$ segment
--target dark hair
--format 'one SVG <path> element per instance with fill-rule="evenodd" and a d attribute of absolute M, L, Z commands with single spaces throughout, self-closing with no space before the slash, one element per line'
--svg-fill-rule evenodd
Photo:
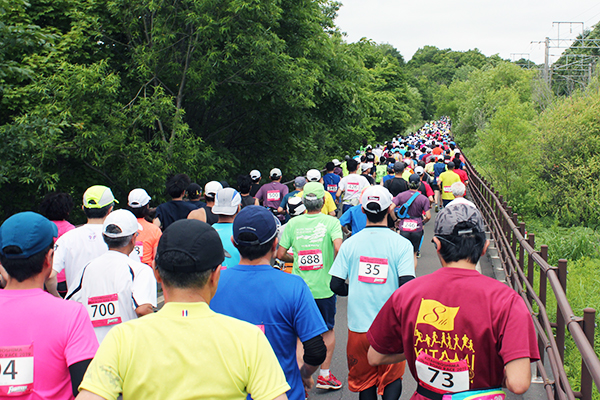
<path fill-rule="evenodd" d="M 186 189 L 187 195 L 189 200 L 196 201 L 200 199 L 202 189 L 201 186 L 194 182 L 189 185 Z"/>
<path fill-rule="evenodd" d="M 466 260 L 475 265 L 479 260 L 483 250 L 486 240 L 485 233 L 481 233 L 477 232 L 469 235 L 436 235 L 441 243 L 440 254 L 445 262 L 456 262 L 462 260 Z M 464 224 L 464 228 L 470 227 L 470 225 Z M 462 224 L 458 224 L 460 230 Z"/>
<path fill-rule="evenodd" d="M 358 166 L 358 165 L 357 161 L 353 159 L 349 159 L 347 162 L 347 168 L 349 172 L 353 172 L 357 170 Z"/>
<path fill-rule="evenodd" d="M 145 206 L 134 208 L 135 207 L 126 206 L 126 209 L 133 213 L 136 218 L 144 218 L 150 214 L 149 206 L 148 204 L 144 205 Z"/>
<path fill-rule="evenodd" d="M 267 243 L 260 245 L 246 246 L 234 244 L 238 250 L 241 257 L 251 260 L 251 261 L 262 257 L 266 255 L 270 250 L 276 238 L 274 238 Z M 257 239 L 256 234 L 249 232 L 241 232 L 238 238 L 243 241 L 253 241 Z"/>
<path fill-rule="evenodd" d="M 249 194 L 250 192 L 252 181 L 251 177 L 247 175 L 239 175 L 237 181 L 238 187 L 240 194 Z"/>
<path fill-rule="evenodd" d="M 366 212 L 365 213 L 368 221 L 372 223 L 378 223 L 382 221 L 387 216 L 388 212 L 388 210 L 387 209 L 376 213 Z M 372 204 L 367 204 L 367 208 L 372 209 L 368 206 Z"/>
<path fill-rule="evenodd" d="M 191 180 L 187 174 L 178 174 L 167 180 L 166 184 L 166 188 L 169 196 L 173 198 L 177 198 L 181 196 L 185 191 L 190 184 Z"/>
<path fill-rule="evenodd" d="M 330 161 L 330 162 L 327 163 L 325 168 L 326 168 L 327 171 L 333 171 L 335 167 L 334 163 Z"/>
<path fill-rule="evenodd" d="M 56 193 L 47 193 L 44 199 L 40 205 L 40 213 L 51 221 L 59 221 L 66 220 L 73 208 L 74 204 L 72 198 L 69 194 L 60 192 Z"/>
<path fill-rule="evenodd" d="M 455 169 L 460 169 L 460 167 L 462 163 L 459 156 L 455 156 L 455 158 L 451 161 L 453 161 L 455 165 Z"/>
<path fill-rule="evenodd" d="M 194 288 L 199 289 L 204 287 L 208 281 L 210 275 L 216 268 L 216 267 L 200 272 L 177 272 L 163 269 L 161 266 L 166 265 L 174 265 L 183 264 L 189 262 L 189 256 L 183 253 L 175 252 L 166 252 L 156 259 L 156 266 L 159 274 L 162 279 L 165 286 L 185 289 L 190 288 Z"/>
<path fill-rule="evenodd" d="M 380 164 L 382 164 L 386 163 L 387 159 L 385 156 L 381 156 L 379 160 Z"/>
<path fill-rule="evenodd" d="M 103 234 L 103 238 L 109 249 L 117 248 L 122 248 L 126 246 L 130 242 L 133 235 L 129 235 L 124 237 L 114 238 L 109 237 Z M 114 234 L 122 233 L 121 229 L 117 226 L 113 224 L 109 224 L 106 228 L 107 233 L 116 233 Z"/>
<path fill-rule="evenodd" d="M 84 207 L 83 210 L 85 214 L 88 219 L 98 219 L 105 218 L 108 214 L 111 208 L 114 204 L 114 202 L 109 203 L 111 204 L 105 206 L 101 208 L 90 208 Z"/>
<path fill-rule="evenodd" d="M 421 160 L 417 162 L 417 166 L 421 166 L 421 167 L 425 168 L 426 164 L 423 160 Z"/>
<path fill-rule="evenodd" d="M 369 141 L 365 138 L 364 137 L 362 141 L 363 145 L 363 146 L 367 146 L 368 142 Z"/>
<path fill-rule="evenodd" d="M 6 258 L 6 254 L 22 254 L 22 249 L 17 246 L 6 246 L 3 250 L 4 254 L 0 254 L 0 262 L 8 274 L 19 282 L 22 282 L 41 273 L 43 268 L 44 260 L 49 251 L 53 248 L 54 244 L 52 244 L 43 250 L 26 258 Z"/>
<path fill-rule="evenodd" d="M 363 154 L 360 158 L 361 163 L 362 162 L 365 162 L 366 160 L 366 156 L 364 155 Z"/>

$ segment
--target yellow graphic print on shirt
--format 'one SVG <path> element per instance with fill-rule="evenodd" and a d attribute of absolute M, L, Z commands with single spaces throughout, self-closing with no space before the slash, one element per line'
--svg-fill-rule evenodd
<path fill-rule="evenodd" d="M 422 298 L 415 326 L 414 337 L 414 348 L 416 358 L 422 352 L 443 362 L 457 362 L 464 359 L 469 367 L 469 378 L 472 383 L 474 374 L 475 353 L 472 339 L 465 333 L 460 331 L 460 326 L 455 326 L 455 319 L 461 307 L 449 307 L 435 300 Z M 427 326 L 419 326 L 423 324 Z"/>

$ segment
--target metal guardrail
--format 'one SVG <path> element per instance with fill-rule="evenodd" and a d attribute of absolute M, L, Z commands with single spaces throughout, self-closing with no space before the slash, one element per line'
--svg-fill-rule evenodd
<path fill-rule="evenodd" d="M 496 190 L 480 175 L 466 158 L 466 166 L 469 177 L 469 190 L 473 200 L 484 216 L 497 247 L 498 255 L 509 283 L 523 298 L 533 318 L 537 333 L 541 360 L 537 362 L 537 370 L 543 381 L 548 399 L 569 400 L 579 399 L 591 400 L 594 383 L 600 392 L 600 361 L 594 350 L 595 308 L 585 308 L 583 317 L 575 316 L 566 296 L 567 284 L 567 260 L 560 259 L 557 267 L 548 264 L 548 246 L 542 245 L 539 252 L 535 250 L 535 236 L 532 232 L 525 236 L 525 222 L 518 222 L 518 216 Z M 573 391 L 564 368 L 565 329 L 566 327 L 582 357 L 580 387 L 580 391 Z M 557 302 L 556 323 L 551 322 L 546 311 L 547 287 L 549 282 Z M 535 264 L 539 267 L 539 293 L 534 288 Z M 552 374 L 551 378 L 544 364 L 546 357 Z M 537 313 L 533 307 L 534 302 L 538 307 Z"/>

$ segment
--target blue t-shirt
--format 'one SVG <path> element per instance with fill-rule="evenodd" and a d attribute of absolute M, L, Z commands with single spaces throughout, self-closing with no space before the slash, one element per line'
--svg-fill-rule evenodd
<path fill-rule="evenodd" d="M 223 245 L 223 247 L 231 256 L 231 258 L 225 257 L 222 266 L 229 268 L 236 265 L 240 263 L 240 256 L 239 252 L 232 243 L 231 238 L 233 234 L 233 223 L 216 223 L 212 225 L 212 226 L 218 233 Z"/>
<path fill-rule="evenodd" d="M 334 199 L 335 201 L 337 191 L 339 186 L 339 183 L 341 179 L 339 176 L 333 173 L 329 173 L 325 175 L 324 174 L 323 179 L 324 189 L 330 193 Z"/>
<path fill-rule="evenodd" d="M 161 227 L 163 231 L 171 224 L 176 221 L 182 219 L 186 219 L 190 212 L 198 208 L 191 202 L 178 200 L 176 201 L 171 200 L 171 201 L 161 204 L 157 207 L 156 212 L 156 217 L 161 221 Z"/>
<path fill-rule="evenodd" d="M 395 175 L 393 174 L 389 174 L 385 176 L 384 176 L 382 180 L 384 184 L 387 180 L 389 180 L 395 177 Z"/>
<path fill-rule="evenodd" d="M 363 213 L 361 204 L 357 205 L 352 207 L 340 217 L 339 221 L 342 226 L 349 224 L 351 224 L 352 235 L 354 235 L 366 227 L 367 219 L 366 214 Z"/>
<path fill-rule="evenodd" d="M 326 332 L 327 328 L 308 287 L 301 277 L 283 272 L 268 265 L 236 265 L 222 272 L 217 292 L 209 304 L 212 310 L 259 326 L 264 332 L 272 347 L 285 374 L 287 381 L 291 388 L 287 393 L 289 400 L 303 400 L 305 395 L 299 368 L 296 359 L 297 337 L 304 342 Z"/>
<path fill-rule="evenodd" d="M 436 162 L 434 165 L 433 170 L 434 168 L 434 177 L 437 179 L 441 173 L 445 172 L 446 170 L 446 164 L 442 162 Z"/>
<path fill-rule="evenodd" d="M 399 276 L 415 276 L 413 247 L 410 241 L 386 227 L 368 227 L 344 241 L 329 273 L 333 276 L 348 280 L 349 287 L 347 311 L 348 323 L 348 329 L 354 332 L 361 333 L 367 332 L 373 321 L 384 304 L 399 286 Z M 384 276 L 387 261 L 387 276 L 384 283 L 379 283 Z"/>

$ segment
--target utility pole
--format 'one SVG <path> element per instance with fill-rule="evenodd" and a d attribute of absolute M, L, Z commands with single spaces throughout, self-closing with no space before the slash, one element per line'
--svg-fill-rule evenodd
<path fill-rule="evenodd" d="M 551 83 L 549 69 L 549 48 L 550 41 L 549 37 L 545 37 L 545 53 L 544 74 L 544 78 L 549 89 L 551 87 Z"/>

